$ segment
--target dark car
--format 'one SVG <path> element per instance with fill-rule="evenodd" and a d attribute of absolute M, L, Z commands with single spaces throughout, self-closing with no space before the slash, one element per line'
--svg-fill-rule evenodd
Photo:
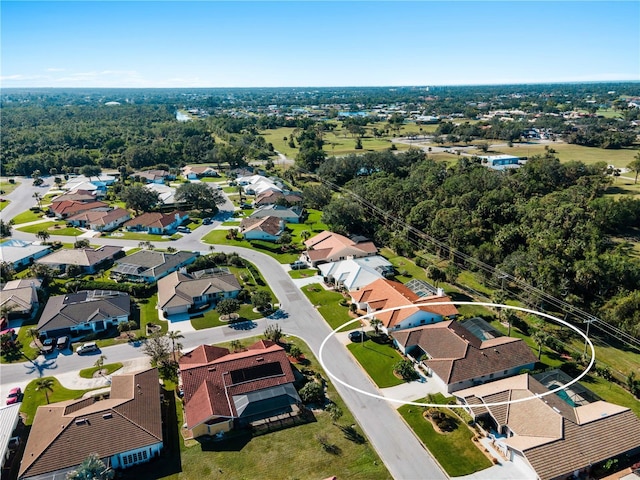
<path fill-rule="evenodd" d="M 212 222 L 212 218 L 207 217 L 202 220 L 202 224 L 205 225 L 210 225 Z"/>
<path fill-rule="evenodd" d="M 64 350 L 68 348 L 69 344 L 69 340 L 70 340 L 68 336 L 62 336 L 57 339 L 56 345 L 59 350 Z"/>
<path fill-rule="evenodd" d="M 56 338 L 48 338 L 43 341 L 41 350 L 42 354 L 46 355 L 51 353 L 54 351 L 56 344 Z"/>
<path fill-rule="evenodd" d="M 349 340 L 353 342 L 362 342 L 366 340 L 367 339 L 367 335 L 363 332 L 359 330 L 355 330 L 355 331 L 350 332 L 348 336 Z"/>

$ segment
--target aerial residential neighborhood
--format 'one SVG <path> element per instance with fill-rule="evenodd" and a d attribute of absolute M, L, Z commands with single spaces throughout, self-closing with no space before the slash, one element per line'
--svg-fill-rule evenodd
<path fill-rule="evenodd" d="M 640 363 L 639 318 L 640 133 L 637 83 L 636 82 L 446 87 L 275 89 L 105 89 L 32 93 L 9 89 L 1 93 L 3 115 L 0 240 L 0 447 L 3 480 L 150 479 L 223 479 L 632 480 L 640 478 Z M 31 123 L 42 138 L 32 142 Z"/>

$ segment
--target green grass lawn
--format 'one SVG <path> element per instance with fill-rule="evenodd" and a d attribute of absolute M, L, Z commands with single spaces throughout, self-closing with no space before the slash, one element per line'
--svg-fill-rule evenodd
<path fill-rule="evenodd" d="M 180 441 L 180 473 L 165 477 L 155 472 L 144 472 L 141 480 L 164 478 L 180 480 L 190 480 L 198 478 L 212 478 L 229 480 L 278 478 L 319 479 L 338 474 L 340 478 L 359 480 L 392 479 L 383 463 L 364 436 L 361 442 L 349 440 L 341 429 L 354 424 L 356 433 L 362 435 L 360 427 L 336 391 L 332 383 L 327 380 L 327 396 L 341 408 L 344 413 L 335 426 L 325 411 L 314 411 L 315 421 L 254 437 L 247 434 L 229 435 L 225 440 L 218 442 Z M 302 351 L 309 363 L 304 367 L 319 372 L 326 379 L 326 375 L 306 344 L 298 338 L 287 337 L 287 341 L 295 343 Z M 332 455 L 324 451 L 316 439 L 317 435 L 325 436 L 328 442 L 337 446 L 339 454 Z M 248 346 L 262 337 L 252 337 L 242 341 L 243 346 Z M 182 408 L 178 407 L 177 427 L 183 424 Z M 229 343 L 217 345 L 229 348 Z"/>
<path fill-rule="evenodd" d="M 393 373 L 393 368 L 395 364 L 402 360 L 402 356 L 393 348 L 389 345 L 381 345 L 371 340 L 367 340 L 363 342 L 354 342 L 347 345 L 347 347 L 360 364 L 366 371 L 379 388 L 385 388 L 397 385 L 403 384 L 404 380 L 397 378 Z"/>
<path fill-rule="evenodd" d="M 78 236 L 84 232 L 76 228 L 72 227 L 67 227 L 65 221 L 59 222 L 51 221 L 53 222 L 45 222 L 37 224 L 22 227 L 16 229 L 25 232 L 34 234 L 42 230 L 46 230 L 51 235 L 55 235 Z"/>
<path fill-rule="evenodd" d="M 42 405 L 46 405 L 47 401 L 44 391 L 36 391 L 36 380 L 29 383 L 25 389 L 20 411 L 25 415 L 24 420 L 25 425 L 31 425 L 32 423 L 38 406 Z M 63 387 L 55 377 L 42 377 L 53 379 L 52 391 L 48 391 L 49 402 L 52 403 L 81 398 L 84 394 L 91 390 L 70 390 Z"/>
<path fill-rule="evenodd" d="M 338 292 L 326 290 L 319 284 L 313 284 L 302 288 L 302 292 L 308 297 L 311 302 L 318 310 L 328 324 L 334 329 L 352 319 L 349 315 L 349 310 L 347 306 L 343 307 L 338 303 L 345 298 Z M 356 322 L 346 327 L 344 331 L 358 327 Z"/>
<path fill-rule="evenodd" d="M 243 240 L 232 240 L 225 238 L 229 230 L 213 230 L 202 238 L 203 243 L 214 244 L 239 246 L 247 248 L 253 248 L 272 257 L 282 264 L 291 263 L 296 260 L 300 255 L 296 252 L 279 253 L 266 248 L 259 248 L 252 245 L 249 241 Z M 268 244 L 272 245 L 276 248 L 276 244 Z M 260 245 L 257 241 L 255 245 Z"/>
<path fill-rule="evenodd" d="M 43 218 L 44 212 L 40 211 L 41 212 L 35 212 L 31 210 L 27 210 L 15 216 L 13 219 L 15 225 L 31 222 L 39 220 Z"/>
<path fill-rule="evenodd" d="M 319 274 L 319 270 L 315 269 L 301 269 L 297 270 L 293 270 L 289 271 L 289 274 L 291 278 L 295 279 L 306 278 Z"/>
<path fill-rule="evenodd" d="M 17 180 L 14 181 L 14 183 L 10 183 L 7 179 L 4 178 L 0 180 L 0 190 L 3 191 L 2 195 L 7 195 L 14 191 L 20 184 L 21 182 Z"/>
<path fill-rule="evenodd" d="M 617 177 L 613 177 L 613 182 L 611 186 L 606 189 L 605 194 L 617 198 L 624 196 L 629 196 L 640 197 L 640 182 L 635 184 L 635 175 L 632 171 L 624 174 L 625 178 Z"/>
<path fill-rule="evenodd" d="M 10 201 L 5 199 L 4 198 L 1 202 L 0 200 L 0 211 L 2 211 L 5 207 L 9 205 Z"/>
<path fill-rule="evenodd" d="M 474 434 L 458 416 L 448 410 L 443 410 L 458 420 L 458 427 L 452 432 L 441 434 L 434 429 L 430 420 L 423 418 L 424 408 L 410 405 L 405 405 L 398 408 L 399 412 L 415 433 L 428 449 L 449 476 L 453 477 L 467 475 L 491 467 L 492 463 L 472 440 Z"/>
<path fill-rule="evenodd" d="M 177 239 L 182 236 L 175 234 L 169 237 L 166 237 L 162 235 L 149 234 L 145 233 L 122 231 L 117 231 L 116 235 L 110 234 L 106 236 L 106 238 L 121 239 L 127 240 L 150 241 L 151 243 L 160 242 L 164 242 Z"/>
<path fill-rule="evenodd" d="M 123 367 L 123 364 L 119 362 L 116 363 L 106 364 L 101 369 L 106 371 L 105 375 L 109 375 Z M 90 368 L 82 369 L 79 373 L 80 377 L 90 379 L 94 377 L 94 374 L 100 369 L 97 367 L 92 367 Z"/>
<path fill-rule="evenodd" d="M 197 330 L 221 326 L 227 326 L 231 323 L 220 320 L 220 315 L 214 308 L 205 312 L 202 316 L 192 317 L 191 322 L 192 326 Z M 249 304 L 242 304 L 240 309 L 237 313 L 239 314 L 239 321 L 256 320 L 263 317 L 264 313 L 254 312 L 253 310 L 253 306 Z"/>

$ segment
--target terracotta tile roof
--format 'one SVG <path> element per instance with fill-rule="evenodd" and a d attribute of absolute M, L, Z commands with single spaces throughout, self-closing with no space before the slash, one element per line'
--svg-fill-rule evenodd
<path fill-rule="evenodd" d="M 59 215 L 71 215 L 98 208 L 110 208 L 107 203 L 99 201 L 86 202 L 67 200 L 62 201 L 57 201 L 52 203 L 49 209 Z"/>
<path fill-rule="evenodd" d="M 349 256 L 359 257 L 368 255 L 373 253 L 377 253 L 377 248 L 371 241 L 363 242 L 356 242 L 342 235 L 328 231 L 324 231 L 319 234 L 303 242 L 307 248 L 307 254 L 313 262 L 326 261 L 330 259 L 338 260 L 341 256 L 345 258 Z"/>
<path fill-rule="evenodd" d="M 506 425 L 515 435 L 503 440 L 506 445 L 523 453 L 540 478 L 544 480 L 568 476 L 578 470 L 640 447 L 640 419 L 628 408 L 602 401 L 598 401 L 574 408 L 553 393 L 542 397 L 498 407 L 471 407 L 476 414 L 482 413 L 478 408 L 486 408 L 499 425 Z M 518 376 L 459 391 L 455 394 L 471 405 L 495 402 L 506 398 L 521 399 L 548 392 L 546 388 L 527 374 Z"/>
<path fill-rule="evenodd" d="M 168 214 L 157 212 L 147 212 L 128 221 L 123 225 L 126 227 L 138 227 L 140 226 L 150 228 L 164 228 L 176 221 L 176 215 L 178 215 L 182 218 L 188 215 L 184 212 L 180 211 L 175 211 Z"/>
<path fill-rule="evenodd" d="M 158 444 L 163 441 L 160 401 L 159 379 L 156 368 L 140 372 L 113 376 L 110 399 L 98 401 L 93 398 L 69 401 L 40 406 L 36 413 L 20 467 L 19 477 L 29 477 L 77 466 L 90 454 L 96 452 L 101 458 L 108 457 L 126 451 Z"/>
<path fill-rule="evenodd" d="M 404 347 L 417 346 L 430 357 L 424 362 L 447 384 L 452 384 L 493 374 L 501 374 L 503 371 L 535 363 L 537 358 L 526 344 L 520 339 L 509 337 L 501 337 L 483 341 L 474 335 L 459 322 L 453 321 L 446 321 L 393 333 L 397 342 Z"/>
<path fill-rule="evenodd" d="M 208 345 L 200 345 L 190 352 L 182 356 L 179 361 L 181 370 L 195 367 L 205 365 L 213 361 L 230 353 L 229 349 Z"/>
<path fill-rule="evenodd" d="M 222 350 L 210 351 L 215 358 L 205 364 L 194 364 L 191 359 L 183 361 L 184 357 L 179 362 L 184 393 L 185 419 L 189 429 L 215 416 L 231 418 L 239 415 L 231 397 L 278 386 L 293 383 L 294 375 L 285 351 L 282 347 L 271 342 L 261 341 L 253 345 L 246 351 L 219 356 Z M 202 350 L 192 357 L 203 359 L 206 351 L 202 345 Z"/>
<path fill-rule="evenodd" d="M 381 278 L 358 290 L 351 291 L 350 294 L 355 302 L 368 304 L 370 310 L 381 310 L 419 303 L 426 303 L 438 301 L 443 302 L 451 301 L 448 296 L 420 297 L 402 283 Z M 385 328 L 389 329 L 421 310 L 443 316 L 457 315 L 457 309 L 452 305 L 421 305 L 414 308 L 405 308 L 377 314 L 374 316 L 381 321 Z"/>

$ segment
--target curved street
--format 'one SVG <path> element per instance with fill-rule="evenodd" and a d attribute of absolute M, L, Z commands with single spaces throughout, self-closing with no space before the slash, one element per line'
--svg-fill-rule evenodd
<path fill-rule="evenodd" d="M 255 264 L 269 284 L 284 311 L 288 314 L 287 318 L 275 320 L 263 319 L 256 322 L 256 328 L 249 330 L 236 330 L 229 327 L 220 327 L 192 332 L 185 331 L 182 343 L 185 349 L 190 349 L 204 343 L 210 344 L 260 334 L 269 323 L 279 323 L 286 334 L 299 337 L 307 343 L 317 358 L 320 345 L 332 331 L 307 298 L 294 283 L 281 264 L 268 255 L 251 249 L 215 244 L 215 250 L 226 253 L 236 252 L 242 257 Z M 400 480 L 425 479 L 447 479 L 446 475 L 395 410 L 396 405 L 359 394 L 337 382 L 333 383 L 393 477 Z M 3 395 L 13 386 L 26 384 L 41 374 L 67 377 L 71 373 L 93 365 L 93 358 L 70 355 L 59 355 L 55 362 L 45 361 L 41 355 L 32 364 L 28 362 L 1 366 L 1 382 L 0 389 Z M 379 393 L 377 388 L 343 345 L 333 337 L 326 343 L 324 351 L 324 362 L 336 376 L 365 391 Z M 202 236 L 218 226 L 230 213 L 228 201 L 212 225 L 203 226 L 175 241 L 165 243 L 181 250 L 199 251 L 205 254 L 210 253 L 209 246 L 201 241 Z M 145 357 L 138 349 L 128 344 L 122 344 L 101 349 L 110 360 L 126 361 Z M 21 204 L 21 212 L 35 204 L 35 200 L 19 190 L 29 186 L 29 180 L 23 180 L 23 184 L 6 197 L 11 200 L 19 198 L 28 203 Z M 97 237 L 90 240 L 92 244 L 106 244 L 137 248 L 139 242 L 132 240 L 118 240 Z M 33 240 L 35 236 L 13 229 L 13 238 Z M 52 236 L 51 241 L 59 240 L 69 242 L 70 237 Z"/>

